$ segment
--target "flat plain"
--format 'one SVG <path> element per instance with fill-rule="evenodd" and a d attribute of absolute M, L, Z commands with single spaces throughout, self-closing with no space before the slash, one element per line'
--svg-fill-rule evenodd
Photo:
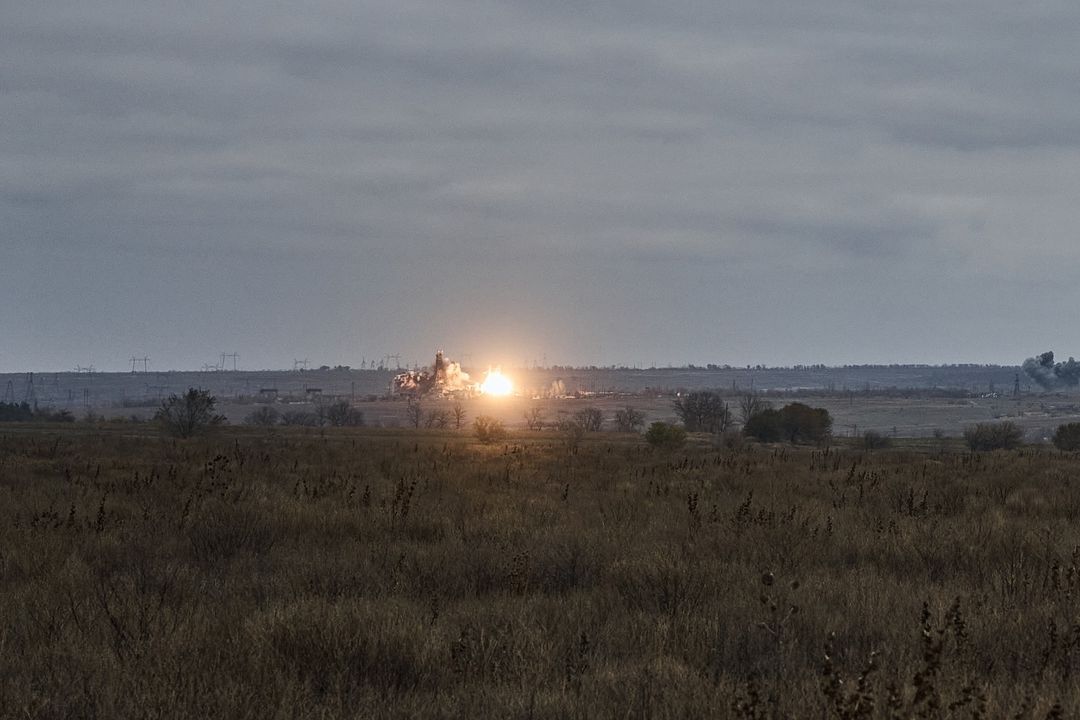
<path fill-rule="evenodd" d="M 223 428 L 191 440 L 165 439 L 145 424 L 4 426 L 0 443 L 0 716 L 31 718 L 134 717 L 308 718 L 1073 717 L 1080 715 L 1080 528 L 1080 460 L 1044 447 L 973 455 L 948 438 L 900 441 L 890 450 L 867 452 L 838 439 L 829 447 L 763 446 L 694 436 L 684 449 L 662 453 L 632 434 L 592 433 L 579 442 L 554 432 L 514 432 L 503 442 L 481 445 L 467 432 L 384 429 Z"/>

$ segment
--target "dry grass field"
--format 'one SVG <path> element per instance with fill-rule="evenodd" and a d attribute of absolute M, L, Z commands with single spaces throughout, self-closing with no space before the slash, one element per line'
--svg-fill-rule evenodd
<path fill-rule="evenodd" d="M 207 438 L 163 439 L 147 425 L 4 427 L 0 443 L 0 718 L 697 718 L 1029 718 L 1080 717 L 1080 460 L 1043 447 L 977 455 L 935 439 L 870 454 L 854 448 L 718 447 L 702 438 L 672 455 L 656 451 L 634 436 L 595 434 L 573 449 L 558 434 L 516 433 L 498 445 L 481 445 L 464 433 L 441 431 L 222 428 Z"/>

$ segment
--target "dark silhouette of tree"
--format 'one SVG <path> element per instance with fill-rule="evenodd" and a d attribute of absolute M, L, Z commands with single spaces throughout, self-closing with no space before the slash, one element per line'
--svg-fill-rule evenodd
<path fill-rule="evenodd" d="M 171 394 L 162 404 L 155 415 L 155 419 L 160 423 L 166 432 L 181 437 L 189 437 L 202 432 L 210 427 L 222 424 L 226 421 L 224 416 L 215 413 L 216 398 L 205 390 L 191 388 L 181 396 Z"/>
<path fill-rule="evenodd" d="M 19 404 L 13 403 L 0 403 L 0 422 L 30 422 L 33 418 L 33 410 L 28 403 L 24 402 Z"/>
<path fill-rule="evenodd" d="M 624 433 L 639 432 L 644 426 L 645 417 L 643 413 L 629 406 L 615 411 L 614 419 L 616 430 Z"/>
<path fill-rule="evenodd" d="M 770 408 L 752 414 L 743 425 L 743 434 L 763 442 L 779 442 L 784 436 L 780 411 Z"/>
<path fill-rule="evenodd" d="M 793 443 L 806 442 L 818 443 L 828 438 L 831 432 L 832 420 L 827 410 L 823 408 L 813 408 L 801 403 L 792 403 L 779 410 L 769 408 L 757 412 L 748 419 L 743 428 L 743 434 L 763 442 L 778 442 L 782 440 Z"/>
<path fill-rule="evenodd" d="M 741 422 L 745 425 L 753 415 L 772 407 L 770 403 L 759 395 L 752 393 L 747 393 L 740 398 L 739 403 L 740 416 Z"/>
<path fill-rule="evenodd" d="M 723 432 L 729 427 L 732 417 L 731 412 L 728 406 L 717 393 L 709 391 L 695 391 L 677 398 L 674 402 L 674 410 L 688 432 L 706 432 L 718 434 Z"/>
<path fill-rule="evenodd" d="M 603 425 L 603 414 L 600 409 L 593 407 L 588 407 L 580 410 L 575 414 L 575 420 L 582 428 L 586 432 L 597 432 L 601 430 Z"/>
<path fill-rule="evenodd" d="M 360 427 L 364 425 L 364 415 L 362 411 L 352 407 L 348 401 L 342 400 L 331 404 L 327 406 L 325 414 L 327 422 L 332 426 L 337 427 Z"/>
<path fill-rule="evenodd" d="M 785 439 L 792 443 L 805 442 L 817 443 L 826 439 L 831 432 L 832 420 L 827 410 L 823 408 L 813 408 L 802 403 L 793 403 L 784 407 L 781 411 L 781 423 L 784 433 Z"/>
<path fill-rule="evenodd" d="M 1073 451 L 1080 450 L 1080 423 L 1069 423 L 1058 426 L 1053 438 L 1053 444 L 1059 449 L 1065 451 Z"/>

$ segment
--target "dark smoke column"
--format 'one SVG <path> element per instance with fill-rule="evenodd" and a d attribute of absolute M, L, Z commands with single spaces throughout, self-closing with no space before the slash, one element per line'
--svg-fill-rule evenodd
<path fill-rule="evenodd" d="M 1027 376 L 1045 390 L 1049 391 L 1063 387 L 1076 387 L 1080 382 L 1080 364 L 1072 356 L 1065 362 L 1055 362 L 1055 357 L 1053 351 L 1048 351 L 1037 356 L 1026 359 L 1021 366 Z"/>

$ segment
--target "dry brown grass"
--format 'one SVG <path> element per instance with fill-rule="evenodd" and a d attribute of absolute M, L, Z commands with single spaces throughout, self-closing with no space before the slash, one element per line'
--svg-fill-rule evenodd
<path fill-rule="evenodd" d="M 30 718 L 121 717 L 325 718 L 336 717 L 851 718 L 1080 716 L 1080 616 L 1080 496 L 1076 458 L 1043 448 L 988 454 L 895 448 L 885 451 L 693 446 L 669 455 L 627 436 L 590 434 L 572 452 L 559 434 L 517 435 L 498 445 L 481 445 L 463 434 L 429 431 L 223 429 L 212 437 L 175 442 L 123 426 L 4 429 L 0 442 L 0 716 Z"/>

